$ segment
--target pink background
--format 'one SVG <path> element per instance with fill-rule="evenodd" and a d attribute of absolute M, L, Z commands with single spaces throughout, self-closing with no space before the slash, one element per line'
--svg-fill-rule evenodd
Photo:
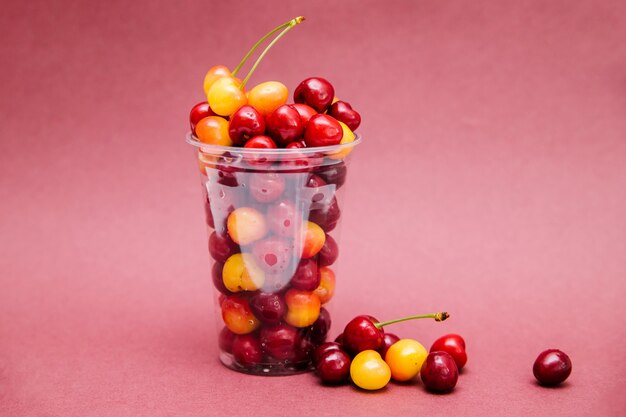
<path fill-rule="evenodd" d="M 325 2 L 119 1 L 38 1 L 3 2 L 0 24 L 1 59 L 0 74 L 0 416 L 69 416 L 306 415 L 623 415 L 626 411 L 626 318 L 626 3 L 622 1 L 359 1 Z M 368 313 L 383 319 L 444 309 L 452 313 L 450 321 L 397 324 L 394 332 L 429 344 L 445 332 L 458 332 L 468 340 L 469 363 L 453 395 L 441 396 L 426 394 L 421 384 L 390 384 L 384 392 L 369 394 L 350 387 L 324 388 L 309 374 L 285 378 L 250 377 L 229 371 L 218 363 L 203 214 L 193 153 L 183 141 L 190 107 L 202 99 L 201 81 L 207 68 L 220 62 L 233 67 L 256 39 L 272 27 L 302 13 L 308 20 L 275 46 L 251 82 L 278 79 L 292 89 L 303 78 L 319 74 L 333 82 L 340 97 L 352 103 L 365 118 L 360 130 L 366 141 L 354 156 L 344 220 L 339 286 L 334 305 L 334 336 L 353 315 Z M 561 389 L 543 389 L 534 384 L 531 369 L 537 353 L 552 346 L 566 351 L 573 360 L 573 375 Z"/>

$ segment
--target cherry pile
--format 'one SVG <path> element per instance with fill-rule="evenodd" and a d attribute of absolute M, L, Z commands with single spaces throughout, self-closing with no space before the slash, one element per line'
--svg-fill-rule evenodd
<path fill-rule="evenodd" d="M 324 384 L 339 384 L 351 381 L 357 386 L 366 390 L 378 390 L 384 388 L 391 379 L 401 382 L 413 380 L 419 373 L 426 389 L 436 392 L 449 392 L 454 388 L 457 382 L 459 370 L 465 366 L 467 359 L 464 340 L 461 336 L 453 334 L 443 336 L 433 343 L 429 353 L 421 343 L 412 339 L 401 339 L 393 333 L 385 333 L 383 327 L 401 321 L 426 318 L 432 318 L 439 322 L 448 318 L 448 313 L 438 313 L 420 316 L 413 316 L 381 323 L 372 316 L 363 315 L 355 317 L 346 326 L 343 332 L 334 341 L 322 344 L 314 350 L 313 359 L 317 374 Z"/>
<path fill-rule="evenodd" d="M 244 87 L 263 56 L 277 40 L 303 19 L 296 18 L 273 30 L 259 41 L 232 72 L 222 64 L 211 68 L 204 78 L 204 89 L 207 99 L 192 108 L 189 119 L 193 137 L 197 144 L 204 194 L 206 222 L 209 227 L 208 250 L 214 262 L 211 272 L 212 281 L 219 294 L 218 301 L 224 326 L 219 335 L 220 358 L 227 366 L 244 372 L 263 374 L 286 374 L 310 369 L 312 350 L 325 341 L 331 324 L 331 318 L 326 306 L 334 295 L 336 276 L 331 268 L 338 258 L 339 246 L 331 233 L 336 229 L 341 216 L 339 190 L 345 182 L 347 173 L 345 158 L 351 150 L 351 145 L 312 152 L 307 149 L 346 144 L 356 141 L 353 131 L 360 125 L 361 117 L 348 103 L 337 99 L 332 84 L 321 77 L 311 77 L 302 81 L 293 92 L 294 103 L 287 104 L 289 93 L 285 85 L 276 81 L 262 82 L 246 92 Z M 278 30 L 282 30 L 262 53 L 246 77 L 240 81 L 235 75 L 257 47 Z"/>

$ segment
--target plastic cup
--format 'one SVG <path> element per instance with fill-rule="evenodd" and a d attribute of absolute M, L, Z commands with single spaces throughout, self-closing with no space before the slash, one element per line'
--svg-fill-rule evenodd
<path fill-rule="evenodd" d="M 336 284 L 343 280 L 336 274 L 340 246 L 339 231 L 342 217 L 343 197 L 351 152 L 361 141 L 359 136 L 351 143 L 327 147 L 292 149 L 252 149 L 206 145 L 188 133 L 187 142 L 195 147 L 201 179 L 208 232 L 209 271 L 213 282 L 218 334 L 219 358 L 225 366 L 240 372 L 262 375 L 287 375 L 310 370 L 312 350 L 326 340 L 331 324 L 330 306 Z"/>

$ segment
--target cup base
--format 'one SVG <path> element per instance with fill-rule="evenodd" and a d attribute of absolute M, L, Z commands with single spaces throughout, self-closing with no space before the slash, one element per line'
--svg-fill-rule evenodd
<path fill-rule="evenodd" d="M 244 367 L 236 363 L 232 355 L 224 352 L 222 352 L 219 357 L 222 364 L 228 368 L 242 373 L 254 375 L 267 376 L 282 376 L 293 375 L 313 371 L 313 367 L 310 361 L 292 364 L 278 363 L 271 363 L 273 364 L 264 363 L 250 367 Z"/>

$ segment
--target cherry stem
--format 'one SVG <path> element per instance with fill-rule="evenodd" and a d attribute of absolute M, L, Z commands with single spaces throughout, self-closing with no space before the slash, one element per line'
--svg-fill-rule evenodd
<path fill-rule="evenodd" d="M 240 87 L 241 91 L 255 70 L 258 65 L 265 55 L 278 40 L 294 26 L 300 23 L 304 20 L 304 16 L 299 16 L 280 26 L 276 29 L 267 35 L 258 42 L 259 43 L 266 39 L 269 36 L 276 31 L 284 27 L 281 33 L 276 36 L 272 41 L 264 50 L 257 59 L 252 67 L 249 72 L 241 83 Z M 240 68 L 239 65 L 232 73 L 234 76 Z M 244 58 L 244 62 L 252 52 L 252 51 Z M 253 48 L 253 51 L 257 46 L 256 44 Z"/>
<path fill-rule="evenodd" d="M 275 33 L 280 30 L 290 25 L 292 21 L 291 20 L 275 28 L 264 36 L 258 41 L 257 41 L 232 72 L 232 75 L 235 76 L 241 68 L 258 47 L 268 38 Z"/>
<path fill-rule="evenodd" d="M 379 329 L 382 327 L 399 322 L 411 320 L 415 319 L 419 319 L 430 318 L 435 319 L 435 321 L 443 321 L 450 317 L 447 312 L 439 312 L 437 313 L 424 315 L 412 316 L 380 323 L 374 323 L 375 327 Z"/>

